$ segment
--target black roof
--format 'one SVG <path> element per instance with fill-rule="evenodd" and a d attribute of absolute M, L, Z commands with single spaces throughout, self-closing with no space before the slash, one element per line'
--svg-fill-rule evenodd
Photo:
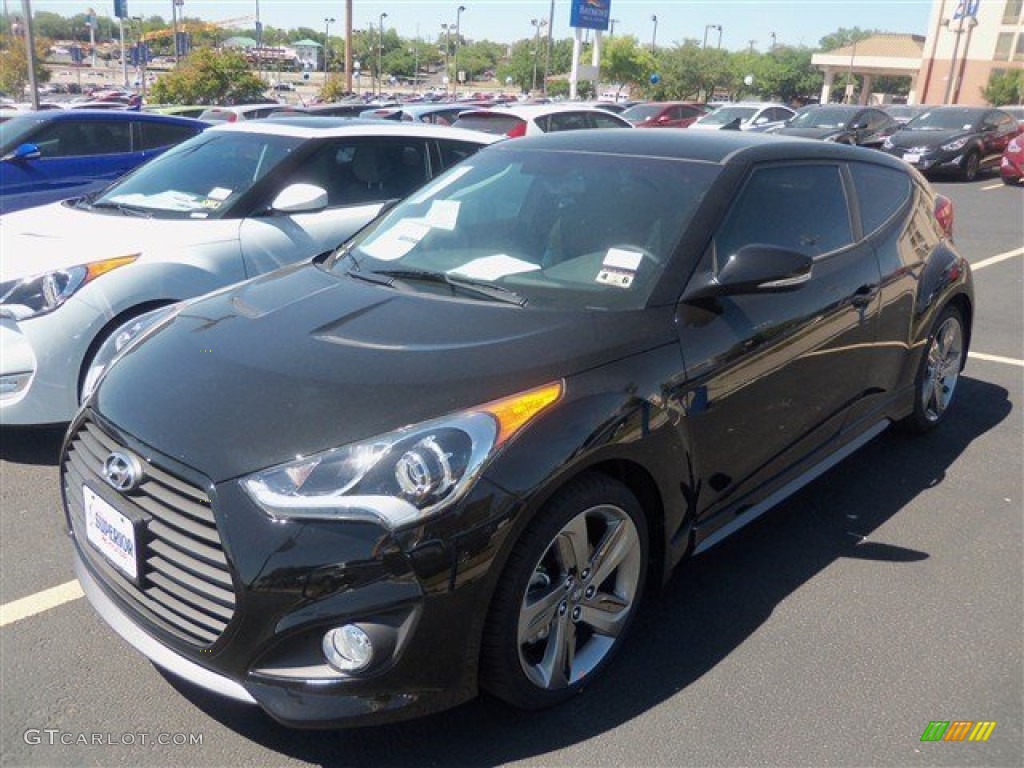
<path fill-rule="evenodd" d="M 489 147 L 488 152 L 522 149 L 631 155 L 644 157 L 693 160 L 721 164 L 820 159 L 829 158 L 872 162 L 905 170 L 906 166 L 899 160 L 879 151 L 808 139 L 738 131 L 690 131 L 683 129 L 646 130 L 596 129 L 558 132 L 503 141 Z"/>

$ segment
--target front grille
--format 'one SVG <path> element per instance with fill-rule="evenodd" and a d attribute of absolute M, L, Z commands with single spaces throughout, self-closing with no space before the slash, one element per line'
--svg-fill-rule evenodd
<path fill-rule="evenodd" d="M 148 620 L 192 645 L 203 647 L 213 644 L 231 620 L 236 605 L 233 584 L 209 499 L 202 490 L 144 460 L 145 478 L 137 489 L 125 494 L 113 491 L 102 477 L 102 465 L 111 451 L 125 449 L 90 421 L 85 421 L 69 443 L 62 469 L 65 494 L 69 508 L 69 517 L 81 550 L 95 570 Z M 138 586 L 114 566 L 89 543 L 86 532 L 83 484 L 102 495 L 124 515 L 144 518 L 146 534 L 139 543 L 141 551 Z"/>

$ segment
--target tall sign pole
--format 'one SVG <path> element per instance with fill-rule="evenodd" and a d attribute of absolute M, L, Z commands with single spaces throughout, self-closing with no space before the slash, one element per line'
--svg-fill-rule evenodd
<path fill-rule="evenodd" d="M 599 70 L 601 39 L 601 34 L 609 29 L 610 21 L 610 0 L 571 0 L 570 27 L 574 29 L 574 42 L 572 68 L 570 76 L 570 99 L 577 98 L 578 82 L 580 78 L 593 81 L 596 89 L 599 79 Z M 579 61 L 581 53 L 582 33 L 583 29 L 595 31 L 595 43 L 592 53 L 592 62 L 583 73 Z"/>

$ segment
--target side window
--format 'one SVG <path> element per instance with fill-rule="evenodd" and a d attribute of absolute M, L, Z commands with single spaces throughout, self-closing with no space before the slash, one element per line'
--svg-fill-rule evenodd
<path fill-rule="evenodd" d="M 863 163 L 851 163 L 849 167 L 853 178 L 860 210 L 863 232 L 868 235 L 876 231 L 902 207 L 910 196 L 912 183 L 907 174 L 895 169 Z"/>
<path fill-rule="evenodd" d="M 35 139 L 43 157 L 53 158 L 58 157 L 84 156 L 126 153 L 131 151 L 130 121 L 97 121 L 91 122 L 59 121 L 40 132 Z"/>
<path fill-rule="evenodd" d="M 328 206 L 353 205 L 384 201 L 405 196 L 427 180 L 429 163 L 425 141 L 415 139 L 353 139 L 355 140 L 327 142 L 304 161 L 280 187 L 296 183 L 308 183 L 324 188 L 328 195 Z"/>
<path fill-rule="evenodd" d="M 586 113 L 570 112 L 553 114 L 549 118 L 549 132 L 572 130 L 576 130 L 589 128 Z"/>
<path fill-rule="evenodd" d="M 441 159 L 441 170 L 446 170 L 456 164 L 478 151 L 481 147 L 479 145 L 468 142 L 455 141 L 449 140 L 440 140 L 438 143 L 440 149 Z"/>
<path fill-rule="evenodd" d="M 621 121 L 610 115 L 594 111 L 591 116 L 594 128 L 620 128 L 624 127 Z"/>
<path fill-rule="evenodd" d="M 703 113 L 698 109 L 693 107 L 685 106 L 680 107 L 681 117 L 684 118 L 694 118 L 698 117 Z"/>
<path fill-rule="evenodd" d="M 838 166 L 832 165 L 792 165 L 756 169 L 744 186 L 715 237 L 715 248 L 719 263 L 745 245 L 756 243 L 773 245 L 795 251 L 814 257 L 846 246 L 853 242 L 848 206 Z"/>
<path fill-rule="evenodd" d="M 195 135 L 198 131 L 190 127 L 148 121 L 139 123 L 142 138 L 141 143 L 141 150 L 148 150 L 165 147 L 177 144 Z"/>

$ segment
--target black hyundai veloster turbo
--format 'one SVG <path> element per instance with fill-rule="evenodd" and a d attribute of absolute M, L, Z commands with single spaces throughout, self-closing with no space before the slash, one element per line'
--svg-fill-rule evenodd
<path fill-rule="evenodd" d="M 901 160 L 857 148 L 739 133 L 588 131 L 514 140 L 486 148 L 395 207 L 333 253 L 146 316 L 96 355 L 93 390 L 68 431 L 61 478 L 77 573 L 89 599 L 105 620 L 156 664 L 223 696 L 257 704 L 282 723 L 332 727 L 404 718 L 455 705 L 483 688 L 513 705 L 535 709 L 567 699 L 602 672 L 625 638 L 646 585 L 662 583 L 681 559 L 709 548 L 896 422 L 913 431 L 928 431 L 944 420 L 967 354 L 974 304 L 970 269 L 951 244 L 952 206 Z"/>

